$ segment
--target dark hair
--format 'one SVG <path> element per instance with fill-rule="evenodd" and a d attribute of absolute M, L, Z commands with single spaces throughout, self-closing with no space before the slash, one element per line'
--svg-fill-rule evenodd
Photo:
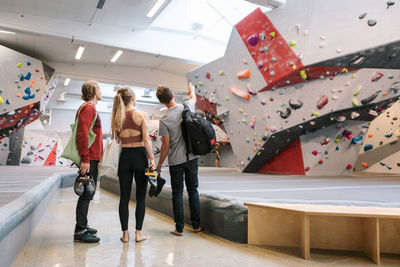
<path fill-rule="evenodd" d="M 82 94 L 81 98 L 83 99 L 81 100 L 87 101 L 93 98 L 96 94 L 96 90 L 99 86 L 97 81 L 91 80 L 87 81 L 82 85 L 82 91 L 81 89 Z"/>
<path fill-rule="evenodd" d="M 161 85 L 157 87 L 157 91 L 156 94 L 159 101 L 164 104 L 168 104 L 171 102 L 172 98 L 172 90 L 166 86 L 162 85 Z"/>

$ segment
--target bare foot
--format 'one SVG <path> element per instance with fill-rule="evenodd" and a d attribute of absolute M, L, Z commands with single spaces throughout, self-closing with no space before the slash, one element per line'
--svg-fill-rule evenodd
<path fill-rule="evenodd" d="M 130 242 L 129 241 L 129 231 L 125 230 L 127 231 L 123 231 L 123 236 L 119 239 L 124 243 Z"/>
<path fill-rule="evenodd" d="M 176 231 L 178 230 L 174 230 L 170 232 L 172 234 L 178 236 L 183 236 L 183 233 L 181 232 Z"/>
<path fill-rule="evenodd" d="M 143 235 L 142 231 L 136 230 L 135 235 L 135 240 L 136 242 L 140 242 L 148 239 L 148 237 Z"/>
<path fill-rule="evenodd" d="M 202 231 L 203 229 L 200 227 L 196 228 L 198 229 L 193 229 L 194 234 L 195 233 L 198 233 Z"/>

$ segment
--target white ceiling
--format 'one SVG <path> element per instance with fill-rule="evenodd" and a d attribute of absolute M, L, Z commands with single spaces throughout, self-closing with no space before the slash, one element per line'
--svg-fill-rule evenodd
<path fill-rule="evenodd" d="M 0 44 L 23 53 L 39 59 L 45 62 L 51 62 L 80 63 L 88 64 L 109 65 L 145 68 L 151 70 L 161 70 L 166 72 L 184 76 L 189 71 L 197 67 L 197 65 L 186 63 L 179 60 L 157 55 L 135 51 L 126 49 L 122 49 L 124 52 L 116 63 L 111 63 L 110 60 L 118 49 L 116 48 L 87 42 L 79 41 L 71 42 L 71 39 L 57 37 L 46 35 L 19 32 L 14 35 L 0 33 Z M 75 60 L 75 55 L 79 45 L 83 45 L 85 50 L 81 60 Z"/>
<path fill-rule="evenodd" d="M 79 22 L 87 24 L 91 22 L 93 15 L 96 13 L 92 24 L 100 24 L 113 26 L 132 29 L 146 29 L 154 19 L 146 17 L 147 12 L 151 9 L 155 1 L 151 0 L 106 0 L 102 9 L 97 9 L 98 0 L 10 0 L 1 0 L 1 11 L 6 12 L 15 13 L 21 15 L 29 15 L 41 17 L 46 17 L 61 20 L 66 20 Z M 168 4 L 169 0 L 162 6 L 164 7 Z"/>

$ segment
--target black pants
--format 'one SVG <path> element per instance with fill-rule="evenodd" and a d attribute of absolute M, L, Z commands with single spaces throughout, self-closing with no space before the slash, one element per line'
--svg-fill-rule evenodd
<path fill-rule="evenodd" d="M 139 147 L 135 148 L 123 148 L 120 157 L 118 170 L 118 174 L 120 186 L 120 193 L 119 214 L 122 232 L 128 230 L 129 208 L 129 204 L 133 179 L 134 175 L 136 186 L 136 208 L 135 212 L 136 224 L 136 230 L 142 230 L 142 227 L 145 214 L 145 201 L 147 185 L 148 182 L 145 176 L 145 169 L 148 165 L 147 154 L 144 147 Z"/>
<path fill-rule="evenodd" d="M 185 182 L 189 198 L 190 216 L 192 223 L 193 228 L 195 229 L 199 228 L 200 224 L 200 205 L 198 191 L 198 159 L 195 159 L 178 165 L 170 166 L 169 168 L 171 180 L 172 193 L 172 197 L 175 226 L 178 232 L 183 232 L 184 226 L 184 217 L 183 196 L 184 180 Z"/>
<path fill-rule="evenodd" d="M 87 228 L 88 222 L 87 218 L 89 205 L 91 200 L 93 199 L 93 196 L 89 194 L 85 191 L 79 198 L 77 203 L 76 210 L 76 223 L 75 232 L 79 232 Z M 90 172 L 91 176 L 94 180 L 97 188 L 97 184 L 98 168 L 99 161 L 91 160 L 90 163 Z"/>

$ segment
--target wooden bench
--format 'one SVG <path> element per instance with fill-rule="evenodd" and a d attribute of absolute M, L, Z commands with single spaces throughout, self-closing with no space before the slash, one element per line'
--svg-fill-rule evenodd
<path fill-rule="evenodd" d="M 357 206 L 334 206 L 322 205 L 245 203 L 248 208 L 248 244 L 261 245 L 299 247 L 305 260 L 310 258 L 310 248 L 356 251 L 362 251 L 371 259 L 379 265 L 381 252 L 400 254 L 400 208 L 361 207 Z"/>

